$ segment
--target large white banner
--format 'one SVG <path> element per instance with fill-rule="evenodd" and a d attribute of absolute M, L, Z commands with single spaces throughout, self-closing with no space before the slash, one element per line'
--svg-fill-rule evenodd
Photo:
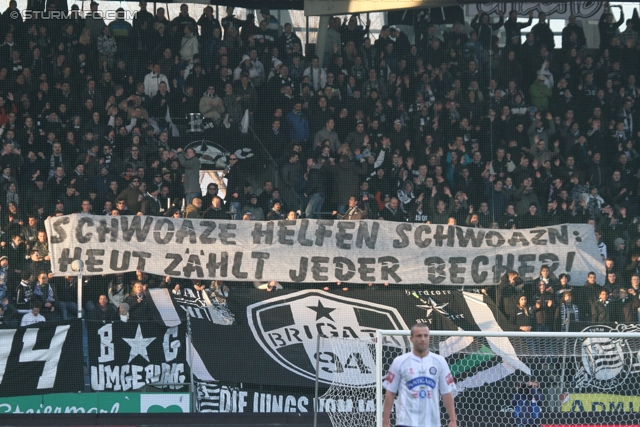
<path fill-rule="evenodd" d="M 575 15 L 578 19 L 595 20 L 599 19 L 603 9 L 603 2 L 588 2 L 564 2 L 560 3 L 556 2 L 544 3 L 522 3 L 518 2 L 510 3 L 484 3 L 470 4 L 466 6 L 466 14 L 469 18 L 475 16 L 479 11 L 483 11 L 491 15 L 497 15 L 499 11 L 505 11 L 507 15 L 512 10 L 516 10 L 519 17 L 526 17 L 529 11 L 534 11 L 534 16 L 536 19 L 539 12 L 545 12 L 548 19 L 568 19 L 571 14 Z M 533 20 L 537 23 L 537 19 Z"/>
<path fill-rule="evenodd" d="M 604 268 L 597 246 L 593 228 L 587 225 L 566 225 L 520 230 L 475 229 L 455 226 L 373 221 L 304 220 L 271 222 L 194 220 L 139 216 L 92 216 L 75 214 L 69 216 L 49 218 L 46 223 L 50 247 L 52 267 L 56 276 L 75 275 L 70 264 L 77 259 L 84 261 L 84 274 L 91 275 L 141 270 L 153 274 L 204 280 L 308 282 L 335 282 L 409 284 L 422 283 L 460 286 L 496 283 L 507 270 L 515 269 L 525 280 L 537 277 L 541 265 L 548 264 L 553 274 L 570 273 L 574 284 L 584 283 L 589 270 L 604 274 Z"/>

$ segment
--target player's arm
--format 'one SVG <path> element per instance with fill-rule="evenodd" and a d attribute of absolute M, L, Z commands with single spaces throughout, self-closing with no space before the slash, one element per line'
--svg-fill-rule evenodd
<path fill-rule="evenodd" d="M 448 426 L 451 427 L 457 427 L 457 419 L 455 411 L 455 405 L 454 400 L 453 393 L 442 394 L 442 399 L 446 410 L 450 420 Z M 385 402 L 385 410 L 386 408 L 386 400 Z"/>
<path fill-rule="evenodd" d="M 390 419 L 392 407 L 395 400 L 396 394 L 386 389 L 384 404 L 383 405 L 383 427 L 390 427 Z"/>

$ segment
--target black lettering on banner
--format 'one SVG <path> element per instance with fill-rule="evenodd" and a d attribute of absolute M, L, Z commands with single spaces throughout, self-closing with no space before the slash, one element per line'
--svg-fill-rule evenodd
<path fill-rule="evenodd" d="M 80 260 L 82 255 L 82 248 L 74 248 L 74 252 L 72 257 L 69 256 L 70 252 L 70 248 L 64 248 L 61 252 L 60 258 L 58 260 L 58 271 L 62 272 L 66 272 L 68 266 L 75 260 Z"/>
<path fill-rule="evenodd" d="M 328 273 L 328 267 L 321 265 L 329 262 L 329 257 L 324 257 L 315 256 L 310 259 L 312 264 L 311 269 L 312 274 L 315 281 L 327 281 L 329 277 L 325 275 L 321 275 L 321 273 Z"/>
<path fill-rule="evenodd" d="M 389 256 L 378 257 L 378 262 L 381 266 L 381 280 L 388 281 L 390 276 L 394 281 L 396 283 L 400 283 L 403 281 L 397 273 L 396 273 L 400 266 L 399 261 L 396 257 Z"/>
<path fill-rule="evenodd" d="M 190 244 L 197 244 L 197 235 L 195 229 L 191 220 L 186 219 L 182 221 L 180 229 L 176 233 L 176 237 L 175 242 L 181 245 L 187 236 Z"/>
<path fill-rule="evenodd" d="M 371 223 L 371 233 L 369 233 L 368 222 L 362 220 L 359 225 L 355 244 L 357 248 L 362 248 L 363 242 L 370 249 L 375 249 L 375 244 L 376 246 L 380 225 L 378 222 Z"/>
<path fill-rule="evenodd" d="M 199 240 L 201 244 L 215 244 L 217 238 L 210 237 L 211 233 L 215 230 L 217 224 L 213 221 L 200 221 L 199 225 L 206 227 L 204 231 L 199 235 Z"/>
<path fill-rule="evenodd" d="M 133 250 L 132 255 L 132 256 L 138 258 L 138 263 L 136 269 L 137 270 L 144 271 L 145 269 L 146 263 L 146 259 L 151 258 L 152 254 L 148 252 L 134 251 Z"/>
<path fill-rule="evenodd" d="M 448 247 L 453 247 L 455 242 L 455 227 L 450 226 L 446 226 L 447 228 L 447 232 L 446 236 L 443 232 L 444 230 L 444 225 L 438 225 L 436 228 L 436 232 L 434 236 L 434 240 L 436 241 L 436 246 L 442 246 L 446 239 Z"/>
<path fill-rule="evenodd" d="M 527 263 L 536 261 L 536 254 L 524 254 L 518 256 L 518 260 L 519 264 L 518 273 L 520 277 L 524 280 L 526 280 L 526 275 L 530 273 L 534 273 L 535 271 L 534 266 Z"/>
<path fill-rule="evenodd" d="M 265 260 L 270 258 L 270 254 L 266 252 L 252 252 L 251 256 L 252 256 L 253 259 L 257 259 L 256 269 L 255 272 L 255 276 L 254 274 L 255 279 L 262 279 L 263 277 L 264 266 Z"/>
<path fill-rule="evenodd" d="M 137 242 L 145 242 L 150 229 L 153 222 L 153 217 L 148 216 L 144 217 L 145 221 L 144 225 L 141 228 L 142 216 L 121 216 L 120 221 L 122 232 L 123 239 L 128 242 L 132 239 L 134 233 L 135 233 Z M 129 227 L 129 219 L 131 219 L 131 224 Z"/>
<path fill-rule="evenodd" d="M 529 232 L 534 235 L 531 239 L 531 243 L 535 245 L 547 245 L 547 240 L 545 239 L 541 239 L 547 232 L 547 230 L 540 228 L 536 228 L 538 229 L 530 230 Z"/>
<path fill-rule="evenodd" d="M 234 259 L 232 268 L 232 272 L 233 276 L 239 279 L 245 279 L 249 276 L 247 272 L 242 272 L 241 270 L 243 258 L 243 252 L 236 252 L 234 256 Z"/>
<path fill-rule="evenodd" d="M 347 233 L 346 229 L 347 230 L 351 230 L 355 229 L 356 225 L 354 222 L 342 221 L 338 221 L 337 225 L 338 227 L 338 232 L 336 236 L 336 246 L 340 249 L 351 250 L 351 244 L 346 242 L 353 239 L 353 233 Z M 328 257 L 327 260 L 328 263 Z"/>
<path fill-rule="evenodd" d="M 181 275 L 180 271 L 175 269 L 182 261 L 183 257 L 179 254 L 166 253 L 165 258 L 170 259 L 172 260 L 166 268 L 165 267 L 164 273 L 167 275 L 176 277 Z"/>
<path fill-rule="evenodd" d="M 489 273 L 485 271 L 481 272 L 479 270 L 481 264 L 485 265 L 489 264 L 489 260 L 487 256 L 477 256 L 472 262 L 471 271 L 472 279 L 476 284 L 483 283 L 486 279 Z"/>
<path fill-rule="evenodd" d="M 407 232 L 411 231 L 412 227 L 411 224 L 404 223 L 400 223 L 396 228 L 396 234 L 401 238 L 393 240 L 393 248 L 400 249 L 405 248 L 409 246 L 409 238 L 406 233 Z"/>
<path fill-rule="evenodd" d="M 292 220 L 279 220 L 278 223 L 278 242 L 283 245 L 293 245 L 295 241 L 287 238 L 295 235 L 295 230 L 286 228 L 289 226 L 295 225 L 296 221 Z"/>
<path fill-rule="evenodd" d="M 445 263 L 443 259 L 439 257 L 429 257 L 425 259 L 424 263 L 427 268 L 427 278 L 430 283 L 434 284 L 438 284 L 442 282 L 446 279 L 445 268 Z"/>
<path fill-rule="evenodd" d="M 575 258 L 576 252 L 575 252 L 572 251 L 567 253 L 567 258 L 565 268 L 565 270 L 568 274 L 572 269 L 573 263 Z"/>
<path fill-rule="evenodd" d="M 368 267 L 369 264 L 375 264 L 376 261 L 375 258 L 358 258 L 359 267 L 358 271 L 360 275 L 360 279 L 365 282 L 372 282 L 376 280 L 375 276 L 371 276 L 368 274 L 376 272 L 374 268 Z"/>
<path fill-rule="evenodd" d="M 104 261 L 96 257 L 102 257 L 105 253 L 105 249 L 89 249 L 86 251 L 87 257 L 86 265 L 87 269 L 87 272 L 92 273 L 98 273 L 103 271 L 103 267 L 97 267 L 103 265 Z"/>
<path fill-rule="evenodd" d="M 529 242 L 520 231 L 514 231 L 512 235 L 508 242 L 510 246 L 515 246 L 519 243 L 521 243 L 523 247 L 524 246 L 529 246 Z"/>
<path fill-rule="evenodd" d="M 423 235 L 431 235 L 431 229 L 429 225 L 421 225 L 416 228 L 414 235 L 414 239 L 415 245 L 419 248 L 426 248 L 432 243 L 432 239 L 428 237 L 423 237 Z"/>
<path fill-rule="evenodd" d="M 450 281 L 455 284 L 464 284 L 464 277 L 458 277 L 458 274 L 464 274 L 467 269 L 459 264 L 466 264 L 466 257 L 450 257 L 448 261 L 449 261 L 450 267 L 449 266 Z"/>
<path fill-rule="evenodd" d="M 263 232 L 262 228 L 264 223 L 259 222 L 255 222 L 254 229 L 251 234 L 253 238 L 253 244 L 260 244 L 263 237 L 265 240 L 265 244 L 273 244 L 273 240 L 274 222 L 269 222 L 264 224 L 266 228 Z"/>
<path fill-rule="evenodd" d="M 217 255 L 214 253 L 210 253 L 208 259 L 206 266 L 208 273 L 209 277 L 214 278 L 216 277 L 218 268 L 220 271 L 220 277 L 227 277 L 228 267 L 228 262 L 229 258 L 228 256 L 228 252 L 220 252 L 220 262 L 216 262 L 217 260 Z"/>
<path fill-rule="evenodd" d="M 219 224 L 220 233 L 219 236 L 221 242 L 225 245 L 236 245 L 236 241 L 231 240 L 236 238 L 236 234 L 229 230 L 237 230 L 237 224 L 225 223 L 227 224 Z"/>
<path fill-rule="evenodd" d="M 490 247 L 498 247 L 503 246 L 506 240 L 505 239 L 500 232 L 493 230 L 486 232 L 485 239 L 486 245 Z"/>
<path fill-rule="evenodd" d="M 93 234 L 89 232 L 87 234 L 83 234 L 83 227 L 86 225 L 91 226 L 95 225 L 93 221 L 90 217 L 82 216 L 78 221 L 75 230 L 75 237 L 78 242 L 83 244 L 88 242 L 92 239 Z"/>
<path fill-rule="evenodd" d="M 307 238 L 306 236 L 308 229 L 309 224 L 309 220 L 304 218 L 301 222 L 300 227 L 298 233 L 297 242 L 302 246 L 310 246 L 314 245 L 312 240 Z"/>
<path fill-rule="evenodd" d="M 493 282 L 498 283 L 501 277 L 509 271 L 514 269 L 515 258 L 513 254 L 507 254 L 507 260 L 506 264 L 503 264 L 504 256 L 501 254 L 497 254 L 495 257 L 495 263 L 493 269 L 494 277 Z"/>
<path fill-rule="evenodd" d="M 333 257 L 333 263 L 335 266 L 335 278 L 339 281 L 348 281 L 355 276 L 356 272 L 355 264 L 349 258 L 343 257 Z M 343 270 L 343 265 L 347 270 L 346 272 Z"/>
<path fill-rule="evenodd" d="M 109 234 L 110 236 L 110 242 L 116 242 L 118 237 L 118 219 L 114 217 L 109 219 L 100 220 L 99 224 L 96 228 L 98 235 L 98 241 L 102 243 L 106 241 L 106 235 Z M 109 227 L 108 222 L 112 223 Z"/>
<path fill-rule="evenodd" d="M 122 264 L 118 267 L 118 260 L 120 252 L 115 249 L 111 251 L 110 264 L 110 268 L 115 271 L 127 271 L 129 268 L 131 253 L 130 251 L 124 251 L 122 257 Z"/>
<path fill-rule="evenodd" d="M 52 244 L 63 243 L 67 238 L 66 232 L 62 226 L 67 224 L 71 221 L 69 217 L 61 217 L 61 218 L 53 222 L 52 227 L 56 234 L 49 237 Z"/>
<path fill-rule="evenodd" d="M 556 254 L 552 253 L 545 253 L 539 255 L 538 260 L 543 264 L 548 264 L 550 271 L 550 277 L 554 279 L 558 279 L 554 273 L 560 266 L 559 258 Z"/>
<path fill-rule="evenodd" d="M 550 244 L 556 244 L 556 239 L 560 243 L 567 245 L 569 244 L 569 238 L 568 227 L 565 225 L 560 226 L 560 231 L 557 230 L 557 228 L 548 228 L 549 239 Z"/>
<path fill-rule="evenodd" d="M 173 239 L 175 227 L 173 223 L 170 219 L 161 219 L 156 222 L 154 229 L 154 234 L 153 232 L 155 243 L 163 245 L 169 243 Z M 166 225 L 167 227 L 167 233 L 161 238 L 162 228 Z"/>
<path fill-rule="evenodd" d="M 189 254 L 188 248 L 186 252 L 189 255 L 186 264 L 182 267 L 183 275 L 189 279 L 194 272 L 198 278 L 204 278 L 204 273 L 202 267 L 200 258 L 198 254 Z"/>
<path fill-rule="evenodd" d="M 298 274 L 295 269 L 289 269 L 289 276 L 293 282 L 303 282 L 306 278 L 308 267 L 309 259 L 306 257 L 300 257 L 300 269 Z"/>
<path fill-rule="evenodd" d="M 483 230 L 477 230 L 473 228 L 466 228 L 466 232 L 460 227 L 455 227 L 456 234 L 458 239 L 458 243 L 460 247 L 467 247 L 470 240 L 472 244 L 472 247 L 476 248 L 481 246 L 485 233 Z"/>
<path fill-rule="evenodd" d="M 317 228 L 315 233 L 316 237 L 315 245 L 321 247 L 323 246 L 324 240 L 326 238 L 330 238 L 332 235 L 332 230 L 329 230 L 325 227 L 329 226 L 333 226 L 334 220 L 317 220 L 317 224 L 318 228 Z"/>

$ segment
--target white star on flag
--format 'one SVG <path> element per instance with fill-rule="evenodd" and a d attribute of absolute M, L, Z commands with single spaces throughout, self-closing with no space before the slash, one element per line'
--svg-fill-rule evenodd
<path fill-rule="evenodd" d="M 444 303 L 440 305 L 435 301 L 431 298 L 428 298 L 429 302 L 427 304 L 423 305 L 418 305 L 415 307 L 423 309 L 427 311 L 427 317 L 430 318 L 433 311 L 434 310 L 441 314 L 445 315 L 445 316 L 449 314 L 443 309 L 448 305 L 448 303 Z"/>
<path fill-rule="evenodd" d="M 150 361 L 148 357 L 147 347 L 157 338 L 144 338 L 141 331 L 141 327 L 139 324 L 134 338 L 122 338 L 131 348 L 130 354 L 129 358 L 128 363 L 132 361 L 137 355 L 144 357 L 149 363 Z"/>

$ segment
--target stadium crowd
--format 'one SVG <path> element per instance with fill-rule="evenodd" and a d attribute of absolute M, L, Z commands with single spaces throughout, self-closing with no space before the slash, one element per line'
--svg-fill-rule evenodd
<path fill-rule="evenodd" d="M 640 98 L 637 19 L 615 19 L 607 3 L 599 23 L 600 47 L 588 49 L 584 31 L 573 15 L 564 29 L 559 47 L 544 13 L 519 23 L 515 12 L 496 20 L 481 12 L 467 25 L 460 21 L 439 35 L 427 18 L 417 21 L 413 45 L 402 31 L 384 25 L 375 41 L 359 16 L 330 18 L 325 51 L 306 55 L 290 23 L 283 25 L 265 8 L 241 21 L 230 6 L 221 20 L 209 5 L 196 22 L 185 3 L 172 21 L 160 6 L 153 15 L 143 0 L 132 24 L 126 21 L 124 11 L 107 26 L 94 1 L 86 18 L 74 4 L 70 19 L 46 19 L 67 6 L 66 1 L 30 2 L 30 9 L 43 11 L 24 21 L 14 0 L 0 18 L 0 76 L 1 200 L 0 296 L 5 310 L 29 312 L 28 320 L 75 317 L 76 278 L 51 279 L 44 220 L 50 216 L 80 213 L 103 215 L 162 215 L 220 219 L 267 220 L 307 218 L 375 219 L 509 229 L 573 223 L 592 223 L 608 273 L 572 290 L 567 277 L 544 277 L 524 284 L 515 273 L 506 274 L 498 288 L 485 290 L 520 330 L 562 329 L 565 320 L 637 321 L 640 244 L 639 202 L 640 118 L 635 101 Z M 232 151 L 226 160 L 227 194 L 222 198 L 213 182 L 202 195 L 199 183 L 200 155 L 194 148 L 185 147 L 175 123 L 191 113 L 201 113 L 205 129 L 220 131 L 222 147 L 241 136 L 241 128 L 249 126 L 278 161 L 280 189 L 269 179 L 258 193 L 252 189 L 250 168 Z M 167 287 L 181 293 L 179 281 L 138 273 L 134 276 L 91 277 L 84 300 L 95 319 L 145 318 L 150 303 L 138 285 Z M 504 26 L 506 46 L 493 33 Z M 222 285 L 212 293 L 223 297 Z"/>

